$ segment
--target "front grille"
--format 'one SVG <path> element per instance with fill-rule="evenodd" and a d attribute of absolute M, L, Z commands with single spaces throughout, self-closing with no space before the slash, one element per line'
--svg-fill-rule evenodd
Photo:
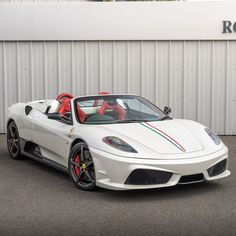
<path fill-rule="evenodd" d="M 190 175 L 183 176 L 180 178 L 179 183 L 180 184 L 190 183 L 203 181 L 204 179 L 204 177 L 202 173 L 198 174 Z"/>
<path fill-rule="evenodd" d="M 227 163 L 226 159 L 224 159 L 207 170 L 208 171 L 208 175 L 211 177 L 218 175 L 222 173 L 226 170 Z"/>
<path fill-rule="evenodd" d="M 169 172 L 154 170 L 141 169 L 137 169 L 133 171 L 132 171 L 130 175 L 128 177 L 125 182 L 125 184 L 134 185 L 149 185 L 160 184 L 164 184 L 168 182 L 172 176 L 173 174 Z"/>

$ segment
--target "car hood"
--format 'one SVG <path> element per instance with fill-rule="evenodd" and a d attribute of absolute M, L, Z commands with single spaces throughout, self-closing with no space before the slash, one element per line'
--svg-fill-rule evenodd
<path fill-rule="evenodd" d="M 107 134 L 111 134 L 116 136 L 122 139 L 132 145 L 136 149 L 143 145 L 155 152 L 162 154 L 181 154 L 200 151 L 204 149 L 204 147 L 193 132 L 191 132 L 191 129 L 183 124 L 177 120 L 168 120 L 166 121 L 145 122 L 135 123 L 124 123 L 109 125 L 103 125 L 102 128 Z"/>

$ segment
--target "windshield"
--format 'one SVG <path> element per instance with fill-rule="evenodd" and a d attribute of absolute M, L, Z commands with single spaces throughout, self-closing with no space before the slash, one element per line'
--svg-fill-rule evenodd
<path fill-rule="evenodd" d="M 102 96 L 96 96 L 79 98 L 75 99 L 75 109 L 77 112 L 77 118 L 80 123 L 89 124 L 102 124 L 125 123 L 137 122 L 148 121 L 153 121 L 162 120 L 165 116 L 163 112 L 151 103 L 142 97 L 129 95 L 106 95 Z"/>

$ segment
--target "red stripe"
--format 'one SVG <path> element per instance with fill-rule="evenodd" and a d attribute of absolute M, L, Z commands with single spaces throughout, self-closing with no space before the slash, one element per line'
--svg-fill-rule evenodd
<path fill-rule="evenodd" d="M 167 134 L 161 130 L 150 124 L 146 122 L 143 122 L 155 129 L 162 133 L 176 143 L 184 150 L 185 150 L 182 145 L 178 143 L 175 139 L 171 137 Z"/>

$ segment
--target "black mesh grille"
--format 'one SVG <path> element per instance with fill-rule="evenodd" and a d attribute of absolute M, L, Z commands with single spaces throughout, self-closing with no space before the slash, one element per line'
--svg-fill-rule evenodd
<path fill-rule="evenodd" d="M 220 174 L 224 172 L 226 169 L 227 162 L 226 159 L 224 159 L 207 170 L 210 177 L 212 177 Z"/>
<path fill-rule="evenodd" d="M 180 178 L 179 183 L 181 184 L 195 182 L 203 181 L 204 179 L 204 177 L 202 173 L 198 174 L 190 175 L 183 176 Z"/>
<path fill-rule="evenodd" d="M 169 172 L 153 170 L 141 169 L 136 169 L 129 175 L 125 182 L 125 184 L 134 185 L 145 185 L 160 184 L 164 184 L 168 182 L 172 176 L 173 174 Z"/>

